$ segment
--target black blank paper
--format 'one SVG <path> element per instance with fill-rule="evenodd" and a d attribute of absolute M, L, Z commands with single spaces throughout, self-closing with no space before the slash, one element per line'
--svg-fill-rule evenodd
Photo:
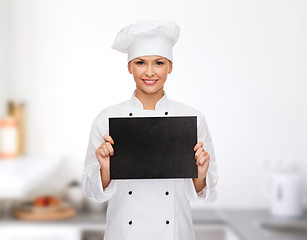
<path fill-rule="evenodd" d="M 113 147 L 114 151 L 114 155 L 110 157 L 110 179 L 143 179 L 166 178 L 197 178 L 197 164 L 196 166 L 194 147 L 197 142 L 197 116 L 191 116 L 181 117 L 147 117 L 109 118 L 109 135 L 113 138 L 114 142 Z"/>

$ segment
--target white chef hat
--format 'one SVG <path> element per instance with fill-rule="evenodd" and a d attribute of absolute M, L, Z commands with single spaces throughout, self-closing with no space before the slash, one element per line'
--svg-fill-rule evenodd
<path fill-rule="evenodd" d="M 121 29 L 117 35 L 113 43 L 112 48 L 117 50 L 123 53 L 128 53 L 128 62 L 133 59 L 137 57 L 149 55 L 157 55 L 162 56 L 167 58 L 171 61 L 173 61 L 172 48 L 176 43 L 178 39 L 180 31 L 180 27 L 175 23 L 171 21 L 161 20 L 142 20 L 127 26 Z"/>

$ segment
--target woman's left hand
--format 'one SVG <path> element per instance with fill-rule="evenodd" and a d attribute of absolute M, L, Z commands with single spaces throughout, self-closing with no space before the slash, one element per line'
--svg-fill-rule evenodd
<path fill-rule="evenodd" d="M 208 170 L 210 157 L 208 153 L 208 152 L 205 151 L 203 147 L 203 143 L 201 142 L 199 142 L 195 145 L 194 150 L 195 152 L 196 150 L 195 157 L 196 161 L 196 165 L 198 165 L 198 178 L 204 179 Z"/>

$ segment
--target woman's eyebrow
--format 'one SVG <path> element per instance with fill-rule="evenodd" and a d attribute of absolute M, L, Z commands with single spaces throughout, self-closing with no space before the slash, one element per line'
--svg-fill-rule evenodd
<path fill-rule="evenodd" d="M 163 59 L 162 60 L 165 58 L 159 58 L 157 59 L 153 60 L 156 61 Z M 143 61 L 147 61 L 141 58 L 137 58 L 137 59 Z"/>

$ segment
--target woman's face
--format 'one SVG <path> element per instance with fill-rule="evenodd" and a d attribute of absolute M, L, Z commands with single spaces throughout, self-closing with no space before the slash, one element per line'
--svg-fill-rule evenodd
<path fill-rule="evenodd" d="M 159 56 L 141 56 L 143 57 L 138 57 L 132 60 L 128 64 L 128 70 L 130 74 L 133 74 L 134 79 L 136 83 L 136 87 L 146 93 L 154 93 L 158 91 L 162 88 L 163 91 L 163 86 L 167 79 L 167 75 L 172 72 L 172 62 L 167 59 L 167 58 Z"/>

